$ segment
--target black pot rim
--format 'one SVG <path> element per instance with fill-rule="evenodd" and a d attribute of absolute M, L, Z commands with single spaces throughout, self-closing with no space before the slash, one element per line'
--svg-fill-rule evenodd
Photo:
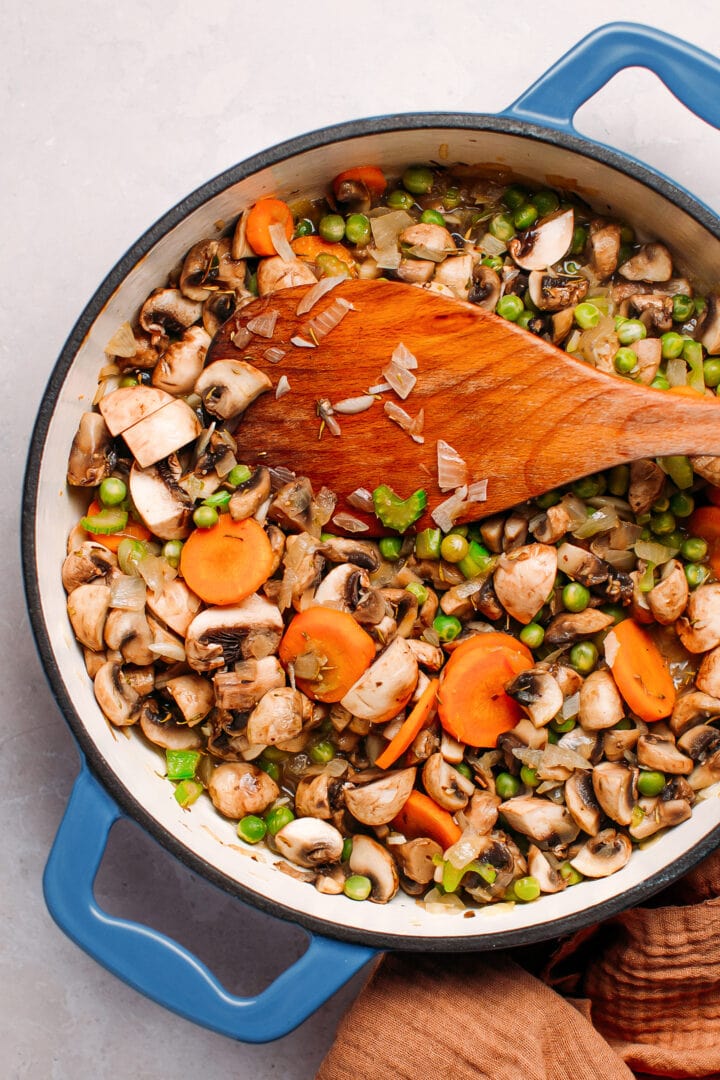
<path fill-rule="evenodd" d="M 21 524 L 23 572 L 26 600 L 36 644 L 47 680 L 89 768 L 124 812 L 195 873 L 230 894 L 268 914 L 296 924 L 311 933 L 380 949 L 444 952 L 488 951 L 529 944 L 567 935 L 642 902 L 689 871 L 720 842 L 720 824 L 672 864 L 617 897 L 567 917 L 504 933 L 455 936 L 415 937 L 363 930 L 306 914 L 260 894 L 220 872 L 180 842 L 177 836 L 159 824 L 126 788 L 100 752 L 74 709 L 53 651 L 43 615 L 36 569 L 38 554 L 34 537 L 40 466 L 50 423 L 64 380 L 90 328 L 109 299 L 138 261 L 164 236 L 192 212 L 230 186 L 263 169 L 309 150 L 372 134 L 442 128 L 514 135 L 569 150 L 638 180 L 682 209 L 719 240 L 720 221 L 709 209 L 660 174 L 625 155 L 582 137 L 506 117 L 486 114 L 429 112 L 389 115 L 360 119 L 318 129 L 278 144 L 239 163 L 197 188 L 153 224 L 131 247 L 106 276 L 78 318 L 51 373 L 36 420 L 26 466 Z"/>

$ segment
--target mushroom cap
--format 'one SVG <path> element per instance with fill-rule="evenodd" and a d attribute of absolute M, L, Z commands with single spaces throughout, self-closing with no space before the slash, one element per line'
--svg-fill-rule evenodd
<path fill-rule="evenodd" d="M 134 507 L 144 523 L 153 534 L 163 540 L 176 539 L 183 539 L 190 533 L 193 502 L 177 483 L 180 477 L 179 463 L 175 471 L 169 463 L 156 464 L 143 469 L 134 461 L 129 478 L 129 488 Z"/>
<path fill-rule="evenodd" d="M 215 696 L 213 686 L 208 680 L 199 675 L 190 673 L 177 676 L 167 681 L 164 686 L 164 690 L 176 704 L 188 726 L 192 727 L 201 722 L 215 705 Z"/>
<path fill-rule="evenodd" d="M 263 297 L 281 289 L 317 283 L 317 279 L 310 267 L 300 259 L 286 260 L 279 256 L 260 259 L 257 271 L 257 283 L 259 296 Z"/>
<path fill-rule="evenodd" d="M 275 842 L 278 852 L 294 864 L 307 868 L 339 862 L 342 855 L 344 841 L 341 833 L 332 825 L 315 817 L 298 817 L 288 823 L 275 835 Z"/>
<path fill-rule="evenodd" d="M 563 704 L 563 693 L 556 679 L 546 670 L 539 668 L 532 668 L 519 674 L 505 689 L 506 693 L 513 698 L 524 708 L 535 727 L 543 727 L 551 722 L 561 709 Z"/>
<path fill-rule="evenodd" d="M 631 823 L 633 807 L 637 797 L 637 786 L 638 770 L 621 763 L 605 761 L 595 766 L 592 773 L 593 786 L 597 800 L 603 810 L 613 821 L 626 826 Z"/>
<path fill-rule="evenodd" d="M 130 726 L 138 720 L 138 707 L 140 700 L 140 695 L 125 676 L 121 665 L 115 661 L 106 661 L 98 670 L 94 678 L 94 690 L 96 699 L 106 718 L 115 726 Z"/>
<path fill-rule="evenodd" d="M 161 717 L 157 704 L 151 699 L 147 699 L 140 711 L 139 719 L 141 728 L 146 738 L 155 745 L 165 749 L 178 750 L 187 750 L 200 749 L 203 744 L 203 739 L 199 731 L 184 723 L 176 723 Z"/>
<path fill-rule="evenodd" d="M 280 794 L 278 786 L 269 775 L 258 767 L 247 762 L 227 762 L 218 766 L 211 775 L 208 785 L 208 791 L 214 805 L 224 816 L 237 820 L 249 814 L 262 814 Z"/>
<path fill-rule="evenodd" d="M 410 699 L 418 680 L 418 664 L 405 639 L 399 637 L 394 639 L 380 657 L 373 662 L 342 699 L 341 704 L 357 717 L 379 723 L 390 719 L 401 711 Z"/>
<path fill-rule="evenodd" d="M 310 718 L 312 711 L 311 703 L 301 692 L 290 687 L 283 686 L 269 690 L 260 700 L 251 713 L 247 725 L 247 737 L 252 745 L 274 745 L 292 739 L 300 734 L 303 728 L 303 721 Z"/>
<path fill-rule="evenodd" d="M 345 804 L 348 810 L 357 820 L 366 825 L 376 826 L 389 823 L 397 816 L 407 800 L 414 785 L 417 770 L 413 767 L 395 772 L 364 785 L 353 787 L 348 787 L 345 791 Z"/>
<path fill-rule="evenodd" d="M 589 284 L 585 278 L 569 278 L 565 276 L 547 272 L 542 269 L 536 269 L 530 272 L 528 282 L 528 290 L 532 301 L 540 311 L 546 311 L 555 312 L 576 304 L 582 301 L 588 292 Z"/>
<path fill-rule="evenodd" d="M 596 797 L 593 785 L 591 771 L 576 770 L 567 780 L 564 787 L 565 803 L 569 812 L 580 828 L 590 836 L 595 836 L 599 832 L 602 814 L 600 806 Z"/>
<path fill-rule="evenodd" d="M 194 391 L 202 398 L 205 409 L 213 415 L 222 419 L 230 419 L 242 412 L 261 394 L 272 388 L 272 382 L 266 374 L 246 361 L 217 360 L 206 366 L 195 382 Z"/>
<path fill-rule="evenodd" d="M 571 208 L 566 210 L 559 210 L 545 217 L 517 237 L 509 241 L 508 248 L 516 264 L 525 270 L 534 271 L 544 270 L 562 258 L 568 250 L 572 242 L 574 227 L 574 212 Z"/>
<path fill-rule="evenodd" d="M 447 258 L 435 267 L 433 281 L 447 286 L 458 299 L 467 300 L 471 289 L 475 292 L 476 286 L 473 271 L 473 256 L 469 253 L 458 253 Z M 493 270 L 489 267 L 483 267 L 489 274 L 494 276 L 498 284 L 498 298 L 499 296 L 499 279 Z"/>
<path fill-rule="evenodd" d="M 647 603 L 656 621 L 663 625 L 672 625 L 679 619 L 685 609 L 689 596 L 689 587 L 682 563 L 676 559 L 671 559 L 663 567 L 661 579 L 650 591 L 647 595 Z"/>
<path fill-rule="evenodd" d="M 536 845 L 530 844 L 527 854 L 528 866 L 528 873 L 537 879 L 542 893 L 551 894 L 559 892 L 565 888 L 567 883 L 559 871 L 552 866 L 543 852 Z"/>
<path fill-rule="evenodd" d="M 422 772 L 423 784 L 428 795 L 439 805 L 452 812 L 462 809 L 466 806 L 475 789 L 473 781 L 462 774 L 443 758 L 441 752 L 435 752 L 430 755 L 425 762 Z"/>
<path fill-rule="evenodd" d="M 557 571 L 557 549 L 548 545 L 536 543 L 519 547 L 509 553 L 500 556 L 493 578 L 494 589 L 499 601 L 510 616 L 525 624 L 529 623 L 544 604 L 553 587 Z"/>
<path fill-rule="evenodd" d="M 154 639 L 144 611 L 115 609 L 109 612 L 104 627 L 104 640 L 109 648 L 120 652 L 126 663 L 143 666 L 152 664 L 157 656 L 148 648 Z"/>
<path fill-rule="evenodd" d="M 213 607 L 205 609 L 193 618 L 187 629 L 185 642 L 187 661 L 195 671 L 202 672 L 228 666 L 240 658 L 243 639 L 251 633 L 264 629 L 270 631 L 279 640 L 283 630 L 283 620 L 278 607 L 257 594 L 253 594 L 237 606 L 226 607 Z"/>
<path fill-rule="evenodd" d="M 703 763 L 717 753 L 720 749 L 720 730 L 710 725 L 700 724 L 689 729 L 678 738 L 677 746 L 696 763 Z"/>
<path fill-rule="evenodd" d="M 349 866 L 352 873 L 366 876 L 371 880 L 372 887 L 369 899 L 376 903 L 387 903 L 394 897 L 399 885 L 399 879 L 394 859 L 388 850 L 368 836 L 360 834 L 352 836 L 352 849 L 349 861 Z"/>
<path fill-rule="evenodd" d="M 638 252 L 625 262 L 619 269 L 620 275 L 629 281 L 664 282 L 669 280 L 672 276 L 673 268 L 671 254 L 665 246 L 657 242 L 651 242 L 643 245 Z"/>
<path fill-rule="evenodd" d="M 103 633 L 111 599 L 111 589 L 105 584 L 90 583 L 80 585 L 72 591 L 68 597 L 67 608 L 71 624 L 76 637 L 81 644 L 94 651 L 102 651 L 104 647 Z"/>
<path fill-rule="evenodd" d="M 442 855 L 442 848 L 437 842 L 427 837 L 421 837 L 399 844 L 392 844 L 392 852 L 403 875 L 412 881 L 423 885 L 428 884 L 433 880 L 436 867 L 433 859 Z"/>
<path fill-rule="evenodd" d="M 563 612 L 551 618 L 546 631 L 545 640 L 547 644 L 557 646 L 567 644 L 598 633 L 608 628 L 614 621 L 612 616 L 596 608 L 587 608 L 579 613 Z"/>
<path fill-rule="evenodd" d="M 173 395 L 183 396 L 191 393 L 196 381 L 203 369 L 208 348 L 212 339 L 203 326 L 190 326 L 183 333 L 181 338 L 170 343 L 165 351 L 160 357 L 152 372 L 152 385 Z"/>
<path fill-rule="evenodd" d="M 142 306 L 139 317 L 140 326 L 149 334 L 162 334 L 168 331 L 188 327 L 199 320 L 202 310 L 201 303 L 185 297 L 179 289 L 166 288 L 154 291 L 146 300 Z"/>
<path fill-rule="evenodd" d="M 110 475 L 112 463 L 111 434 L 102 416 L 95 412 L 84 412 L 80 419 L 78 429 L 73 439 L 68 462 L 67 481 L 70 486 L 94 486 Z"/>
<path fill-rule="evenodd" d="M 720 353 L 720 297 L 717 292 L 711 292 L 707 297 L 705 317 L 698 328 L 700 341 L 710 355 Z"/>
<path fill-rule="evenodd" d="M 62 571 L 62 581 L 65 589 L 69 594 L 80 585 L 106 583 L 107 579 L 119 568 L 116 555 L 103 545 L 93 541 L 87 541 L 69 553 L 63 564 Z"/>
<path fill-rule="evenodd" d="M 703 723 L 707 718 L 720 716 L 720 699 L 700 691 L 691 691 L 678 697 L 669 720 L 669 725 L 672 732 L 677 738 L 689 729 Z"/>
<path fill-rule="evenodd" d="M 676 629 L 682 643 L 689 652 L 695 653 L 706 652 L 720 645 L 720 582 L 712 582 L 700 586 L 690 594 L 684 615 L 676 622 Z"/>
<path fill-rule="evenodd" d="M 639 765 L 671 775 L 689 775 L 693 768 L 693 760 L 678 749 L 672 736 L 666 737 L 644 732 L 639 738 L 636 752 Z"/>
<path fill-rule="evenodd" d="M 606 669 L 599 669 L 589 673 L 579 691 L 579 721 L 585 729 L 596 731 L 612 727 L 625 717 L 625 706 L 611 673 Z"/>
<path fill-rule="evenodd" d="M 605 829 L 587 841 L 576 855 L 570 859 L 571 865 L 585 877 L 596 879 L 612 875 L 626 865 L 632 853 L 632 844 L 628 837 L 614 829 Z"/>
<path fill-rule="evenodd" d="M 688 819 L 692 813 L 690 802 L 684 799 L 641 798 L 635 809 L 635 819 L 629 830 L 631 836 L 638 840 L 644 839 L 664 828 L 676 825 Z"/>
<path fill-rule="evenodd" d="M 500 811 L 510 827 L 534 840 L 541 846 L 552 847 L 574 841 L 579 833 L 579 827 L 565 807 L 538 796 L 522 795 L 501 803 Z"/>
<path fill-rule="evenodd" d="M 179 576 L 165 583 L 160 591 L 149 590 L 146 601 L 147 607 L 172 630 L 181 636 L 185 635 L 198 612 L 201 605 L 200 598 L 194 593 L 189 588 Z"/>

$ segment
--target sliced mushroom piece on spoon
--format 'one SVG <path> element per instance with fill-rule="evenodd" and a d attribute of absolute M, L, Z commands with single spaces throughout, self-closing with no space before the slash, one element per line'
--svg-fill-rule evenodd
<path fill-rule="evenodd" d="M 416 774 L 415 767 L 397 771 L 367 784 L 345 789 L 345 805 L 350 813 L 363 824 L 373 826 L 387 824 L 397 816 L 407 800 L 413 787 Z"/>
<path fill-rule="evenodd" d="M 286 260 L 279 256 L 275 256 L 260 260 L 257 273 L 257 280 L 258 292 L 261 298 L 279 290 L 304 285 L 316 285 L 317 279 L 311 268 L 299 259 Z"/>
<path fill-rule="evenodd" d="M 596 879 L 612 875 L 626 865 L 632 853 L 632 844 L 628 837 L 612 829 L 605 829 L 596 836 L 589 839 L 570 861 L 571 865 L 585 877 Z"/>
<path fill-rule="evenodd" d="M 366 835 L 354 835 L 352 839 L 352 849 L 349 861 L 351 873 L 366 876 L 371 882 L 372 886 L 369 898 L 374 903 L 388 903 L 395 895 L 399 886 L 399 879 L 395 862 L 389 851 L 376 841 Z"/>

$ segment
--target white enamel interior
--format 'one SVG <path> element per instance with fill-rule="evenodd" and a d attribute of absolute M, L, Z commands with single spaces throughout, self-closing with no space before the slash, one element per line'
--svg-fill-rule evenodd
<path fill-rule="evenodd" d="M 92 400 L 105 345 L 122 321 L 132 319 L 151 288 L 160 284 L 194 241 L 216 232 L 218 221 L 231 222 L 243 208 L 264 194 L 320 194 L 331 176 L 351 164 L 373 161 L 395 176 L 408 164 L 429 160 L 494 164 L 546 184 L 575 187 L 601 212 L 611 212 L 637 223 L 646 222 L 648 231 L 684 253 L 709 282 L 717 283 L 720 260 L 720 242 L 690 216 L 652 190 L 612 168 L 559 147 L 514 135 L 438 127 L 361 136 L 297 154 L 226 189 L 191 213 L 142 258 L 111 297 L 90 330 L 64 382 L 52 416 L 39 474 L 36 544 L 41 556 L 37 569 L 44 618 L 51 645 L 68 694 L 84 728 L 107 765 L 159 825 L 215 870 L 269 900 L 302 914 L 357 931 L 411 938 L 459 938 L 521 931 L 539 924 L 587 912 L 587 923 L 593 920 L 592 910 L 669 867 L 720 823 L 720 801 L 716 795 L 698 804 L 690 820 L 633 855 L 626 869 L 605 880 L 591 881 L 526 906 L 491 908 L 471 916 L 430 914 L 402 893 L 386 907 L 323 895 L 273 869 L 270 854 L 246 847 L 237 839 L 233 825 L 219 817 L 206 799 L 184 813 L 173 799 L 172 786 L 162 778 L 163 759 L 134 735 L 111 729 L 95 703 L 92 686 L 66 616 L 66 599 L 60 579 L 66 536 L 83 508 L 81 497 L 69 494 L 64 481 L 68 451 L 80 415 Z"/>

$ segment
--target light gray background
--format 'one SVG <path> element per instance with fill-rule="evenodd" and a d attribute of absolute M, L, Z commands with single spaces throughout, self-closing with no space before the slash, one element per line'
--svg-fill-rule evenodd
<path fill-rule="evenodd" d="M 470 0 L 366 0 L 360 5 L 324 2 L 143 0 L 26 1 L 6 5 L 0 41 L 0 252 L 0 379 L 3 509 L 0 620 L 2 666 L 2 807 L 0 1077 L 57 1080 L 142 1080 L 186 1076 L 305 1080 L 313 1075 L 362 979 L 356 978 L 297 1032 L 269 1046 L 243 1045 L 200 1029 L 146 1000 L 99 967 L 59 933 L 45 910 L 41 890 L 42 869 L 78 766 L 72 741 L 42 677 L 24 610 L 18 547 L 22 477 L 29 434 L 53 363 L 76 318 L 101 279 L 141 232 L 199 184 L 253 153 L 306 130 L 362 116 L 417 110 L 500 111 L 572 44 L 601 22 L 627 18 L 656 25 L 720 55 L 720 8 L 714 0 L 582 3 L 551 0 L 489 5 Z M 114 833 L 98 882 L 99 899 L 113 912 L 140 917 L 194 949 L 236 993 L 255 993 L 303 949 L 301 933 L 239 905 L 189 874 L 135 828 L 124 824 Z M 720 212 L 720 136 L 684 111 L 648 72 L 625 72 L 581 111 L 576 122 L 583 133 L 632 153 L 675 178 Z"/>

